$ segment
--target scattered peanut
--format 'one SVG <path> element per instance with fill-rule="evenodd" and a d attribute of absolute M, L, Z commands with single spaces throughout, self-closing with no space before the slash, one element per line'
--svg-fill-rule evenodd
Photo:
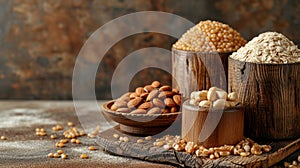
<path fill-rule="evenodd" d="M 151 136 L 147 136 L 146 138 L 145 136 L 145 140 L 149 141 L 153 138 Z"/>
<path fill-rule="evenodd" d="M 60 155 L 56 153 L 52 156 L 54 156 L 54 158 L 59 158 L 60 156 Z"/>
<path fill-rule="evenodd" d="M 143 143 L 143 139 L 138 139 L 137 142 L 138 143 L 140 144 Z"/>
<path fill-rule="evenodd" d="M 63 128 L 61 124 L 59 124 L 53 127 L 52 128 L 53 131 L 58 131 L 63 130 Z"/>
<path fill-rule="evenodd" d="M 88 159 L 89 156 L 85 153 L 83 153 L 80 157 L 83 159 Z"/>
<path fill-rule="evenodd" d="M 88 149 L 92 151 L 97 149 L 93 146 L 89 146 Z"/>
<path fill-rule="evenodd" d="M 63 159 L 67 159 L 67 155 L 63 153 L 62 155 L 61 153 L 61 158 Z"/>
<path fill-rule="evenodd" d="M 51 139 L 56 139 L 56 136 L 52 134 L 50 136 Z"/>
<path fill-rule="evenodd" d="M 73 122 L 68 122 L 67 125 L 71 127 L 74 126 Z"/>
<path fill-rule="evenodd" d="M 53 153 L 49 153 L 48 156 L 49 158 L 53 158 L 54 156 L 54 154 Z"/>
<path fill-rule="evenodd" d="M 81 143 L 80 139 L 77 139 L 76 142 L 76 144 L 80 144 Z"/>
<path fill-rule="evenodd" d="M 129 142 L 129 138 L 128 137 L 124 137 L 123 140 L 125 142 Z"/>
<path fill-rule="evenodd" d="M 113 137 L 117 139 L 119 138 L 119 135 L 117 134 L 113 134 Z"/>
<path fill-rule="evenodd" d="M 67 139 L 63 139 L 59 141 L 62 143 L 68 143 L 69 140 Z"/>
<path fill-rule="evenodd" d="M 63 150 L 58 150 L 57 152 L 58 154 L 62 154 L 63 152 Z"/>
<path fill-rule="evenodd" d="M 6 140 L 8 139 L 4 136 L 1 136 L 1 140 Z"/>

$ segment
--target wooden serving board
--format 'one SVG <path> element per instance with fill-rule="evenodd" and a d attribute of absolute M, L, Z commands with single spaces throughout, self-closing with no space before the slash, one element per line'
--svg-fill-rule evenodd
<path fill-rule="evenodd" d="M 153 146 L 153 143 L 157 137 L 153 136 L 151 141 L 145 141 L 141 144 L 136 143 L 137 139 L 139 139 L 142 137 L 132 136 L 128 135 L 121 132 L 120 131 L 118 126 L 116 126 L 103 132 L 98 135 L 97 140 L 98 144 L 103 147 L 103 150 L 111 154 L 135 158 L 147 161 L 163 163 L 170 164 L 182 167 L 246 167 L 269 167 L 279 162 L 296 151 L 300 149 L 300 138 L 296 139 L 283 141 L 273 142 L 261 142 L 264 144 L 268 144 L 272 146 L 272 151 L 266 154 L 261 155 L 257 156 L 256 155 L 247 157 L 235 156 L 222 157 L 218 159 L 211 160 L 204 157 L 199 157 L 182 152 L 178 152 L 173 150 L 166 150 L 162 148 L 156 147 Z M 125 136 L 129 137 L 130 142 L 120 142 L 112 135 L 116 133 L 121 136 Z"/>

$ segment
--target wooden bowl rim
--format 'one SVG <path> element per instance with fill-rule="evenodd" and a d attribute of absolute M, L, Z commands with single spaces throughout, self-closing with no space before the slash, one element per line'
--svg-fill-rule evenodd
<path fill-rule="evenodd" d="M 241 61 L 233 58 L 232 59 L 229 55 L 228 60 L 237 62 L 250 64 L 257 65 L 262 65 L 271 66 L 275 66 L 290 65 L 297 65 L 299 64 L 300 66 L 300 62 L 290 63 L 259 63 L 251 62 Z"/>
<path fill-rule="evenodd" d="M 210 51 L 203 52 L 199 51 L 190 51 L 177 49 L 172 47 L 172 51 L 175 51 L 181 53 L 185 53 L 200 54 L 215 54 L 226 55 L 230 55 L 234 52 L 235 52 L 237 51 L 228 52 L 224 52 Z"/>
<path fill-rule="evenodd" d="M 127 116 L 134 117 L 138 117 L 149 118 L 166 117 L 173 116 L 181 114 L 183 112 L 178 112 L 162 114 L 135 114 L 125 113 L 117 112 L 112 110 L 107 107 L 108 105 L 115 102 L 117 100 L 110 100 L 110 101 L 103 103 L 101 109 L 102 107 L 102 111 L 103 111 L 116 116 L 129 117 Z"/>
<path fill-rule="evenodd" d="M 185 107 L 192 108 L 196 110 L 195 112 L 201 112 L 205 113 L 214 112 L 219 112 L 221 111 L 225 113 L 228 112 L 238 112 L 242 110 L 240 109 L 244 109 L 244 107 L 240 102 L 237 106 L 221 109 L 214 109 L 210 110 L 210 108 L 206 107 L 202 107 L 190 104 L 189 103 L 189 99 L 185 101 L 182 106 L 182 110 Z"/>

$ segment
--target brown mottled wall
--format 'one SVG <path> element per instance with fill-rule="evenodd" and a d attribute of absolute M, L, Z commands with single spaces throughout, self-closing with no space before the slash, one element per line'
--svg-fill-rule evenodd
<path fill-rule="evenodd" d="M 192 0 L 186 1 L 176 0 L 54 0 L 0 0 L 0 99 L 72 99 L 72 73 L 77 54 L 88 37 L 100 26 L 117 17 L 137 11 L 156 10 L 170 12 L 186 18 L 195 23 L 201 20 L 210 19 L 227 23 L 238 30 L 248 40 L 262 32 L 269 31 L 277 31 L 283 33 L 296 43 L 300 45 L 300 1 L 284 0 L 243 0 L 239 1 L 231 0 L 214 0 L 210 1 L 200 0 Z M 110 99 L 110 81 L 115 68 L 122 59 L 132 52 L 138 49 L 155 46 L 169 49 L 176 39 L 164 35 L 152 33 L 144 33 L 128 37 L 117 43 L 106 55 L 96 76 L 96 94 L 99 99 Z M 131 84 L 132 87 L 145 84 L 153 79 L 170 82 L 170 75 L 155 68 L 142 71 L 136 75 Z"/>

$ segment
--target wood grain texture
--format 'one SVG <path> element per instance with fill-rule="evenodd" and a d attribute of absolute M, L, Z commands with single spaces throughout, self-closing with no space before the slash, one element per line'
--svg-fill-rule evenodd
<path fill-rule="evenodd" d="M 146 141 L 141 144 L 136 143 L 136 140 L 143 137 L 136 137 L 125 134 L 119 131 L 118 125 L 117 127 L 105 131 L 101 133 L 97 136 L 97 143 L 107 152 L 116 155 L 135 158 L 148 161 L 168 164 L 175 165 L 181 167 L 202 167 L 206 168 L 213 167 L 270 167 L 299 149 L 300 147 L 300 139 L 296 139 L 284 141 L 274 142 L 260 142 L 266 144 L 270 144 L 273 148 L 271 152 L 267 154 L 250 156 L 249 157 L 231 156 L 225 157 L 213 160 L 202 157 L 196 157 L 195 155 L 191 155 L 184 152 L 180 152 L 172 150 L 164 150 L 163 148 L 155 147 L 153 146 L 154 138 L 150 141 Z M 118 133 L 121 136 L 128 136 L 130 140 L 129 142 L 119 142 L 117 139 L 113 138 L 113 134 Z"/>
<path fill-rule="evenodd" d="M 201 52 L 194 52 L 179 50 L 172 48 L 172 63 L 173 83 L 173 87 L 180 90 L 184 98 L 188 97 L 192 91 L 208 89 L 212 86 L 219 87 L 227 91 L 227 78 L 228 60 L 228 56 L 232 53 L 219 53 L 213 52 L 215 53 Z"/>
<path fill-rule="evenodd" d="M 208 148 L 213 147 L 225 145 L 233 145 L 237 143 L 243 139 L 244 135 L 244 114 L 243 107 L 238 107 L 227 109 L 223 111 L 222 109 L 218 110 L 211 109 L 198 107 L 190 105 L 187 101 L 183 104 L 182 121 L 182 136 L 184 140 L 196 142 L 199 144 L 203 145 Z M 200 132 L 205 133 L 201 135 L 209 135 L 207 139 L 201 139 Z M 221 116 L 220 120 L 215 119 L 220 115 Z M 210 114 L 210 117 L 207 116 Z"/>
<path fill-rule="evenodd" d="M 283 64 L 279 65 L 275 64 L 259 64 L 242 62 L 229 58 L 229 81 L 228 88 L 229 92 L 233 91 L 238 92 L 239 98 L 242 103 L 245 107 L 245 134 L 255 139 L 279 139 L 299 137 L 300 135 L 300 127 L 298 126 L 300 122 L 300 63 L 290 64 Z"/>

